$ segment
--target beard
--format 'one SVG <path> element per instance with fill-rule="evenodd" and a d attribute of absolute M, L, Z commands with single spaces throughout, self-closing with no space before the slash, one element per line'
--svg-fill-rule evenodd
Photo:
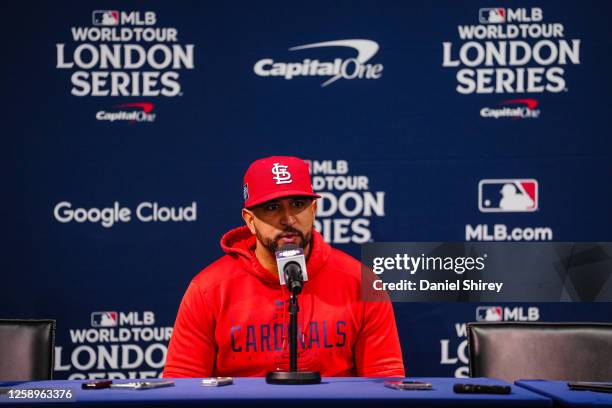
<path fill-rule="evenodd" d="M 276 235 L 273 239 L 264 238 L 256 228 L 256 236 L 259 242 L 260 242 L 270 251 L 274 254 L 279 249 L 278 242 L 282 239 L 282 235 L 288 233 L 295 233 L 300 237 L 300 241 L 298 246 L 304 249 L 311 242 L 312 238 L 312 229 L 309 233 L 305 234 L 298 230 L 289 226 L 284 229 L 284 231 Z"/>

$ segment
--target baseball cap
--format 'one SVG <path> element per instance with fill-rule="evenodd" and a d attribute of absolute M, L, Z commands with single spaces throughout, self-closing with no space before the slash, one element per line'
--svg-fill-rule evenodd
<path fill-rule="evenodd" d="M 243 194 L 245 202 L 244 206 L 247 208 L 278 198 L 289 196 L 306 196 L 316 198 L 320 198 L 320 196 L 314 193 L 312 187 L 308 164 L 301 159 L 296 157 L 286 156 L 273 156 L 257 160 L 251 163 L 244 176 L 244 181 Z"/>

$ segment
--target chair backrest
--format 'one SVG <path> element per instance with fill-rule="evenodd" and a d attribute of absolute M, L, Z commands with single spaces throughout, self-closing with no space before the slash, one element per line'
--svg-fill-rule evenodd
<path fill-rule="evenodd" d="M 612 324 L 602 323 L 521 323 L 499 322 L 497 323 L 468 323 L 469 368 L 471 377 L 490 377 L 502 379 L 511 382 L 522 378 L 576 381 L 612 381 Z"/>
<path fill-rule="evenodd" d="M 7 381 L 52 380 L 55 333 L 55 320 L 30 320 L 0 319 L 0 380 Z"/>

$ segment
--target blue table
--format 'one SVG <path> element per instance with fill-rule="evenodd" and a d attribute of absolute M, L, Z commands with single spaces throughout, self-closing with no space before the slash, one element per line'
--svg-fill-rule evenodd
<path fill-rule="evenodd" d="M 516 385 L 548 397 L 554 401 L 555 406 L 564 407 L 612 407 L 612 393 L 608 393 L 587 391 L 578 391 L 569 389 L 566 381 L 532 380 L 520 380 L 515 382 Z"/>
<path fill-rule="evenodd" d="M 251 407 L 255 406 L 278 407 L 298 407 L 321 408 L 328 405 L 337 408 L 343 406 L 372 406 L 384 404 L 384 406 L 453 407 L 552 407 L 552 400 L 520 387 L 513 386 L 510 395 L 455 394 L 452 390 L 454 383 L 465 382 L 484 384 L 510 385 L 502 381 L 482 378 L 475 379 L 425 378 L 414 379 L 433 383 L 433 391 L 400 391 L 387 388 L 383 386 L 384 379 L 360 378 L 324 378 L 322 384 L 297 386 L 283 385 L 268 385 L 263 378 L 234 378 L 234 385 L 222 387 L 202 387 L 200 379 L 177 379 L 174 387 L 144 390 L 109 389 L 95 390 L 81 390 L 81 381 L 51 381 L 29 382 L 17 384 L 10 388 L 71 388 L 76 401 L 71 403 L 64 402 L 61 406 L 75 407 L 80 406 L 116 407 L 121 406 L 204 406 L 209 407 L 230 406 Z M 18 401 L 3 394 L 0 398 L 0 405 L 13 404 L 23 406 L 54 406 L 57 402 L 38 400 Z M 6 387 L 8 383 L 0 383 L 0 387 Z M 114 382 L 129 382 L 128 379 Z"/>

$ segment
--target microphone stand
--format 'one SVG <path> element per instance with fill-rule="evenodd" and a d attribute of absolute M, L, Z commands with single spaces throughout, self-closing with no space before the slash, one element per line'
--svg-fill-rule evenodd
<path fill-rule="evenodd" d="M 291 288 L 291 295 L 288 307 L 288 312 L 290 317 L 289 330 L 289 341 L 290 367 L 288 372 L 280 371 L 271 371 L 266 374 L 266 382 L 270 384 L 287 384 L 291 385 L 308 384 L 317 384 L 321 382 L 321 374 L 317 371 L 298 371 L 297 330 L 297 325 L 299 308 L 298 301 L 298 295 L 301 291 L 301 285 L 293 286 L 289 280 L 286 285 Z"/>
<path fill-rule="evenodd" d="M 290 303 L 288 308 L 288 312 L 290 317 L 289 332 L 289 339 L 290 361 L 290 372 L 297 372 L 297 315 L 299 311 L 299 307 L 297 298 L 297 294 L 292 293 L 290 299 Z"/>

